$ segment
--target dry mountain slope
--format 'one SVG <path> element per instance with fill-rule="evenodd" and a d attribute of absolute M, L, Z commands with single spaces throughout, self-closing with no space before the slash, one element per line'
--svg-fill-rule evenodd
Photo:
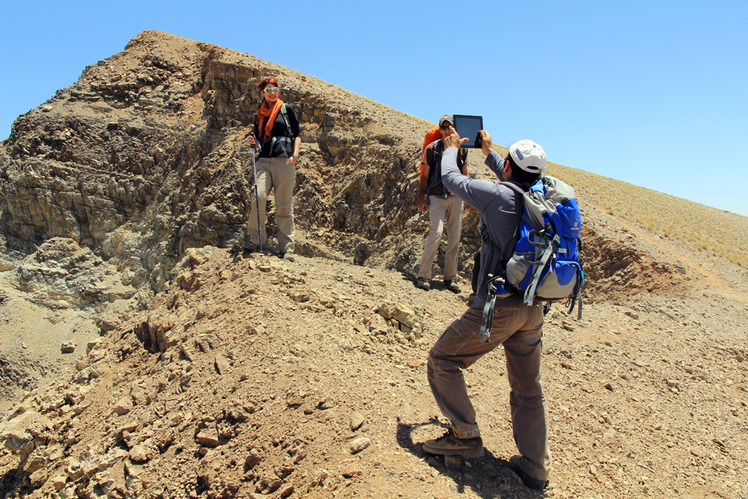
<path fill-rule="evenodd" d="M 417 444 L 442 432 L 440 421 L 425 379 L 425 360 L 430 344 L 465 304 L 459 297 L 443 290 L 419 292 L 399 273 L 313 257 L 288 263 L 271 256 L 235 259 L 226 249 L 189 250 L 175 270 L 175 283 L 156 297 L 148 308 L 108 334 L 77 361 L 74 372 L 58 378 L 48 389 L 34 390 L 9 412 L 3 430 L 8 448 L 0 457 L 5 490 L 37 496 L 87 497 L 108 494 L 112 497 L 247 497 L 254 494 L 276 497 L 393 497 L 534 497 L 507 468 L 506 460 L 514 451 L 508 419 L 507 389 L 501 352 L 493 353 L 466 373 L 484 433 L 488 456 L 459 467 L 425 455 Z M 586 306 L 584 320 L 576 321 L 555 308 L 547 318 L 542 372 L 549 401 L 551 441 L 556 465 L 549 494 L 559 497 L 674 497 L 736 497 L 746 486 L 747 453 L 745 343 L 735 343 L 735 324 L 748 324 L 745 308 L 708 289 L 677 296 L 640 296 L 623 302 L 603 301 Z"/>
<path fill-rule="evenodd" d="M 417 292 L 409 279 L 420 253 L 426 222 L 413 204 L 421 137 L 430 125 L 302 74 L 226 49 L 149 30 L 132 40 L 123 52 L 86 69 L 78 82 L 18 120 L 0 152 L 0 232 L 4 239 L 0 287 L 0 339 L 28 334 L 25 345 L 15 346 L 11 363 L 0 349 L 4 380 L 22 381 L 25 368 L 41 379 L 50 371 L 38 346 L 78 334 L 79 349 L 60 364 L 54 381 L 19 398 L 0 423 L 6 446 L 0 455 L 0 491 L 37 496 L 185 497 L 280 496 L 533 497 L 507 468 L 505 459 L 514 452 L 508 421 L 507 390 L 499 351 L 467 372 L 484 430 L 489 456 L 459 468 L 422 454 L 417 443 L 440 432 L 440 422 L 425 382 L 424 363 L 429 346 L 465 303 L 444 290 Z M 745 367 L 746 283 L 744 271 L 715 253 L 703 265 L 719 281 L 711 281 L 685 263 L 706 260 L 686 246 L 607 213 L 583 172 L 551 164 L 551 173 L 578 185 L 585 218 L 583 238 L 588 277 L 585 317 L 578 322 L 554 308 L 546 327 L 544 378 L 550 404 L 552 447 L 556 461 L 551 496 L 733 496 L 745 492 L 748 448 Z M 225 249 L 241 235 L 249 200 L 244 134 L 254 103 L 245 95 L 265 75 L 275 75 L 302 118 L 304 137 L 296 200 L 301 256 L 292 264 L 271 256 L 235 258 Z M 467 217 L 461 261 L 467 262 L 478 241 L 475 218 Z M 17 309 L 44 319 L 44 331 L 16 321 Z M 489 177 L 479 158 L 471 151 L 470 172 Z M 91 332 L 103 337 L 83 348 Z"/>

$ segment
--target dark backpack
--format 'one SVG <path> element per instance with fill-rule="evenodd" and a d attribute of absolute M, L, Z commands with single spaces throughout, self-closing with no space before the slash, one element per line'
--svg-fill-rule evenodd
<path fill-rule="evenodd" d="M 573 189 L 562 181 L 546 175 L 526 192 L 511 182 L 501 182 L 522 196 L 524 207 L 521 221 L 517 230 L 513 254 L 507 262 L 492 262 L 487 277 L 488 295 L 484 309 L 481 336 L 484 341 L 488 341 L 492 324 L 494 306 L 496 297 L 505 297 L 512 293 L 521 295 L 525 304 L 532 305 L 535 300 L 550 302 L 569 299 L 569 314 L 578 299 L 581 311 L 580 289 L 585 280 L 579 253 L 580 243 L 581 216 Z M 496 261 L 499 252 L 497 248 L 493 253 Z"/>
<path fill-rule="evenodd" d="M 441 161 L 443 150 L 443 144 L 441 139 L 437 139 L 433 144 L 432 150 L 434 165 L 430 167 L 427 185 L 427 193 L 442 183 L 441 178 Z M 461 170 L 466 161 L 467 153 L 467 149 L 460 148 L 457 157 L 457 167 Z"/>

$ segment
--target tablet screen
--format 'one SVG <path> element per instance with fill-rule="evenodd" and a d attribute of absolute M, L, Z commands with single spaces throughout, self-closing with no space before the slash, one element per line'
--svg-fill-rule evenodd
<path fill-rule="evenodd" d="M 463 115 L 455 114 L 453 116 L 454 124 L 453 124 L 458 134 L 462 138 L 466 138 L 470 139 L 461 146 L 464 148 L 470 148 L 481 147 L 480 143 L 476 144 L 476 140 L 478 137 L 478 132 L 483 129 L 483 121 L 482 116 L 468 115 Z"/>

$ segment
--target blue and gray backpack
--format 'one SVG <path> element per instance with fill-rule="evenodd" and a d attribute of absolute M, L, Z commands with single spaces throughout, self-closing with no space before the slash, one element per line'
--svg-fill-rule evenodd
<path fill-rule="evenodd" d="M 579 254 L 580 242 L 581 216 L 573 188 L 554 177 L 544 176 L 526 192 L 511 182 L 501 182 L 522 196 L 524 203 L 522 218 L 519 225 L 513 255 L 502 265 L 492 264 L 487 277 L 488 294 L 483 313 L 481 339 L 488 341 L 492 324 L 495 299 L 515 294 L 522 296 L 525 304 L 532 305 L 535 300 L 547 302 L 570 300 L 569 313 L 573 310 L 575 303 L 578 299 L 581 314 L 581 287 L 584 282 L 584 275 Z"/>

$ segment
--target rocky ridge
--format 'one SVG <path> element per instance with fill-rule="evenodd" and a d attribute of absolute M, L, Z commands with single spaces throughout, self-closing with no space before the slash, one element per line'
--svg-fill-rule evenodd
<path fill-rule="evenodd" d="M 424 362 L 431 342 L 464 307 L 464 298 L 443 290 L 415 291 L 409 278 L 417 262 L 427 224 L 413 204 L 421 137 L 430 125 L 307 76 L 234 51 L 157 32 L 143 32 L 120 53 L 85 70 L 79 82 L 19 119 L 0 151 L 0 232 L 4 249 L 0 265 L 0 368 L 11 405 L 0 426 L 6 448 L 0 454 L 0 490 L 10 494 L 130 497 L 209 497 L 286 496 L 532 497 L 505 464 L 512 452 L 505 387 L 500 351 L 468 371 L 489 452 L 486 458 L 465 464 L 424 456 L 417 443 L 438 434 L 442 424 L 425 383 Z M 739 267 L 717 259 L 702 263 L 681 247 L 606 214 L 582 197 L 584 254 L 587 270 L 584 317 L 578 321 L 555 308 L 547 318 L 544 375 L 550 406 L 556 467 L 549 495 L 618 497 L 624 495 L 733 497 L 745 493 L 746 409 L 745 381 L 747 280 Z M 246 166 L 251 159 L 243 138 L 255 105 L 247 92 L 266 75 L 275 75 L 302 118 L 304 139 L 295 201 L 300 240 L 297 263 L 282 262 L 271 255 L 231 255 L 226 248 L 242 236 L 250 195 Z M 466 216 L 461 261 L 469 262 L 479 237 L 474 216 Z M 470 152 L 471 173 L 489 178 L 479 155 Z M 562 178 L 568 170 L 551 164 L 551 173 Z"/>

